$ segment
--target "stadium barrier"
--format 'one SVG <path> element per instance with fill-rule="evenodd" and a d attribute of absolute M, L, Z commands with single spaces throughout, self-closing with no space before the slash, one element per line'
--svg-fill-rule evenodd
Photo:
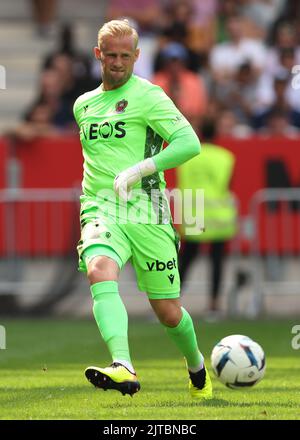
<path fill-rule="evenodd" d="M 79 195 L 78 190 L 70 189 L 6 189 L 0 191 L 0 278 L 1 312 L 5 307 L 5 301 L 6 297 L 36 296 L 43 299 L 43 303 L 35 304 L 34 309 L 42 313 L 43 309 L 47 309 L 48 313 L 57 299 L 70 293 L 77 279 L 76 248 L 76 243 L 79 237 Z M 14 301 L 13 308 L 17 306 Z"/>
<path fill-rule="evenodd" d="M 276 189 L 263 189 L 255 193 L 250 202 L 249 211 L 249 218 L 252 224 L 252 235 L 250 256 L 253 288 L 250 315 L 257 316 L 264 312 L 266 297 L 270 295 L 300 295 L 300 273 L 299 269 L 300 255 L 300 188 L 280 188 Z"/>

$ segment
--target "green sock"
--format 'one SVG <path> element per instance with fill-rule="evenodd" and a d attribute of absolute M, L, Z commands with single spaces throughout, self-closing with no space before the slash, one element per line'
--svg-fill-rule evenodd
<path fill-rule="evenodd" d="M 91 286 L 91 291 L 94 302 L 93 309 L 94 316 L 103 339 L 107 345 L 113 360 L 123 360 L 130 364 L 131 364 L 128 342 L 128 317 L 126 309 L 119 294 L 118 287 L 118 283 L 115 281 L 105 281 L 96 283 Z"/>
<path fill-rule="evenodd" d="M 192 319 L 188 312 L 182 307 L 182 313 L 183 313 L 180 323 L 175 327 L 169 327 L 165 326 L 167 333 L 174 342 L 180 351 L 186 359 L 188 368 L 195 369 L 199 369 L 203 363 L 204 359 L 198 347 L 197 341 Z"/>

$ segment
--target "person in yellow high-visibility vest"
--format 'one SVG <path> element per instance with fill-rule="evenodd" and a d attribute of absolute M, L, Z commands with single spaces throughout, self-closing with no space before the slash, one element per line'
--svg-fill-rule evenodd
<path fill-rule="evenodd" d="M 211 266 L 210 283 L 210 295 L 209 310 L 215 312 L 219 310 L 220 287 L 222 276 L 226 242 L 235 236 L 237 225 L 237 211 L 234 197 L 229 188 L 235 161 L 234 155 L 226 149 L 212 143 L 214 136 L 214 125 L 207 124 L 202 127 L 202 136 L 203 140 L 201 153 L 189 161 L 180 166 L 177 170 L 177 178 L 178 188 L 182 191 L 188 189 L 192 191 L 191 204 L 183 203 L 182 221 L 180 232 L 184 245 L 180 252 L 179 259 L 179 265 L 182 284 L 184 284 L 190 266 L 197 256 L 201 243 L 206 242 L 210 243 L 209 254 Z M 203 213 L 196 212 L 196 189 L 204 189 L 204 230 L 197 232 L 191 226 L 190 221 Z"/>

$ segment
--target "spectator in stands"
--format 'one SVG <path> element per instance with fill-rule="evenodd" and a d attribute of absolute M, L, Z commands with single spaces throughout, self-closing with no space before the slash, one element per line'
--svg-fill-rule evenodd
<path fill-rule="evenodd" d="M 54 117 L 53 121 L 55 125 L 61 128 L 70 128 L 70 124 L 75 127 L 72 109 L 78 92 L 81 89 L 77 87 L 73 71 L 73 65 L 72 58 L 66 54 L 57 54 L 52 58 L 51 67 L 42 72 L 41 79 L 41 89 L 39 101 L 46 102 L 50 105 L 53 110 Z"/>
<path fill-rule="evenodd" d="M 275 107 L 269 112 L 267 119 L 266 124 L 259 132 L 261 136 L 268 137 L 280 137 L 295 138 L 299 137 L 300 133 L 298 129 L 290 124 L 288 118 L 287 112 L 279 108 Z"/>
<path fill-rule="evenodd" d="M 190 30 L 190 25 L 193 14 L 192 4 L 190 2 L 182 1 L 171 1 L 171 0 L 165 4 L 164 13 L 165 19 L 162 24 L 158 41 L 159 50 L 157 52 L 154 62 L 154 72 L 163 69 L 164 60 L 162 53 L 163 48 L 170 43 L 177 42 L 186 47 L 187 55 L 186 66 L 193 71 L 198 71 L 200 64 L 200 55 L 191 49 L 188 45 Z"/>
<path fill-rule="evenodd" d="M 266 73 L 267 73 L 273 76 L 275 75 L 284 67 L 282 63 L 285 59 L 282 59 L 282 55 L 288 51 L 293 51 L 294 57 L 293 63 L 299 65 L 300 63 L 300 46 L 297 40 L 297 35 L 295 26 L 289 22 L 284 22 L 278 26 L 277 31 L 276 29 L 274 44 L 267 50 Z"/>
<path fill-rule="evenodd" d="M 286 0 L 240 0 L 239 11 L 242 16 L 246 18 L 252 23 L 253 31 L 253 35 L 260 36 L 265 39 L 268 36 L 270 29 L 273 24 L 277 19 L 281 13 L 285 5 Z"/>
<path fill-rule="evenodd" d="M 253 124 L 256 129 L 260 129 L 268 124 L 267 122 L 271 113 L 273 113 L 274 108 L 284 113 L 289 124 L 300 129 L 300 90 L 293 89 L 292 82 L 292 77 L 291 70 L 282 70 L 273 78 L 265 74 L 264 81 L 261 86 L 261 95 L 264 94 L 265 100 L 268 104 L 262 111 L 256 113 L 253 118 Z M 290 58 L 290 55 L 286 56 Z"/>
<path fill-rule="evenodd" d="M 47 55 L 43 63 L 43 69 L 51 68 L 55 64 L 58 56 L 58 60 L 60 55 L 66 56 L 64 64 L 68 67 L 62 69 L 67 72 L 72 84 L 76 83 L 76 90 L 75 94 L 81 94 L 88 90 L 96 88 L 99 84 L 99 74 L 97 74 L 97 80 L 94 79 L 92 69 L 93 63 L 90 57 L 78 50 L 75 43 L 72 24 L 65 23 L 62 26 L 58 35 L 58 44 L 56 49 L 51 53 Z M 71 60 L 72 64 L 71 69 L 72 73 L 70 76 L 70 61 L 67 59 Z M 62 63 L 64 61 L 58 61 L 58 68 Z"/>
<path fill-rule="evenodd" d="M 256 76 L 259 76 L 263 70 L 265 65 L 266 50 L 263 43 L 260 41 L 244 37 L 243 22 L 244 24 L 243 18 L 238 15 L 232 15 L 227 22 L 227 28 L 230 39 L 229 41 L 216 45 L 212 50 L 210 60 L 211 67 L 213 76 L 216 82 L 223 83 L 229 80 L 232 80 L 241 65 L 246 62 L 250 62 L 254 70 Z"/>
<path fill-rule="evenodd" d="M 238 13 L 238 3 L 234 0 L 225 0 L 221 1 L 219 0 L 218 11 L 216 16 L 216 20 L 215 41 L 218 43 L 222 43 L 230 39 L 228 32 L 227 22 L 230 17 Z"/>
<path fill-rule="evenodd" d="M 73 68 L 73 62 L 72 57 L 66 54 L 58 54 L 53 57 L 51 64 L 51 67 L 58 73 L 62 87 L 62 98 L 67 101 L 74 102 L 78 93 L 78 87 L 76 82 L 74 73 Z"/>
<path fill-rule="evenodd" d="M 240 65 L 235 75 L 227 82 L 223 84 L 216 83 L 214 90 L 214 95 L 218 102 L 225 108 L 233 112 L 238 122 L 243 124 L 250 125 L 252 116 L 260 99 L 258 94 L 259 88 L 259 81 L 250 62 L 246 62 Z"/>
<path fill-rule="evenodd" d="M 284 5 L 282 9 L 279 17 L 273 24 L 268 41 L 276 46 L 276 35 L 278 32 L 278 28 L 280 28 L 283 24 L 288 23 L 295 27 L 297 34 L 300 35 L 300 5 L 299 0 L 285 0 Z"/>
<path fill-rule="evenodd" d="M 72 89 L 72 80 L 69 69 L 69 60 L 64 58 L 63 54 L 54 59 L 53 67 L 45 69 L 40 76 L 40 84 L 37 98 L 34 103 L 26 113 L 24 120 L 12 133 L 16 138 L 24 140 L 30 140 L 37 137 L 58 135 L 58 134 L 77 131 L 72 112 L 72 108 L 74 100 Z"/>
<path fill-rule="evenodd" d="M 170 43 L 163 49 L 162 54 L 164 62 L 164 66 L 162 70 L 156 73 L 152 79 L 152 82 L 160 86 L 172 100 L 189 121 L 197 133 L 201 123 L 201 119 L 206 110 L 207 100 L 206 92 L 203 80 L 200 76 L 186 68 L 187 54 L 186 48 L 178 43 Z"/>
<path fill-rule="evenodd" d="M 34 18 L 36 22 L 37 28 L 38 33 L 40 37 L 48 37 L 54 35 L 54 30 L 53 26 L 55 18 L 57 6 L 57 0 L 31 0 L 31 3 L 33 11 Z"/>
<path fill-rule="evenodd" d="M 52 121 L 53 119 L 53 114 L 52 110 L 48 104 L 44 103 L 37 103 L 29 110 L 25 118 L 25 121 L 18 125 L 15 129 L 10 131 L 8 134 L 11 138 L 11 139 L 23 141 L 24 142 L 31 141 L 37 138 L 46 137 L 50 137 L 59 135 L 60 131 L 56 128 Z"/>
<path fill-rule="evenodd" d="M 219 114 L 216 123 L 216 134 L 217 138 L 227 137 L 242 138 L 246 138 L 250 136 L 253 132 L 249 125 L 245 124 L 239 124 L 233 112 L 229 110 L 222 110 Z"/>
<path fill-rule="evenodd" d="M 218 6 L 218 0 L 208 0 L 202 1 L 194 0 L 190 0 L 191 14 L 188 23 L 188 32 L 186 42 L 187 47 L 195 53 L 200 54 L 207 53 L 211 48 L 215 40 L 216 13 Z"/>
<path fill-rule="evenodd" d="M 106 17 L 106 21 L 117 19 L 124 17 L 134 20 L 138 25 L 139 34 L 143 35 L 145 33 L 156 33 L 158 29 L 160 21 L 162 17 L 160 5 L 160 0 L 110 0 L 108 3 Z"/>
<path fill-rule="evenodd" d="M 72 112 L 73 101 L 73 95 L 71 90 L 66 89 L 68 74 L 66 71 L 64 73 L 65 66 L 62 67 L 64 63 L 63 61 L 60 69 L 57 62 L 54 67 L 44 70 L 41 75 L 38 96 L 34 103 L 27 114 L 31 114 L 34 108 L 38 108 L 38 114 L 48 114 L 48 123 L 53 125 L 53 129 L 64 131 L 69 131 L 76 130 L 75 124 Z M 25 120 L 30 122 L 32 120 L 26 116 Z"/>

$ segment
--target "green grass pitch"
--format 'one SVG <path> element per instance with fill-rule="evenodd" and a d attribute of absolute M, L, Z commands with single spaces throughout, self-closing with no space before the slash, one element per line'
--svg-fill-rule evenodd
<path fill-rule="evenodd" d="M 294 350 L 291 345 L 293 325 L 300 324 L 299 320 L 229 321 L 214 323 L 204 323 L 200 320 L 194 319 L 201 350 L 205 355 L 211 372 L 209 357 L 212 348 L 219 339 L 230 334 L 246 334 L 261 344 L 266 353 L 267 371 L 264 379 L 253 388 L 235 391 L 226 388 L 213 377 L 214 399 L 206 403 L 191 401 L 187 387 L 188 380 L 183 359 L 158 323 L 130 320 L 129 332 L 132 357 L 141 383 L 141 391 L 132 398 L 111 390 L 105 392 L 91 386 L 84 377 L 84 369 L 90 365 L 107 366 L 111 361 L 94 322 L 86 320 L 14 320 L 0 319 L 0 324 L 6 327 L 7 350 L 0 350 L 0 418 L 13 420 L 24 419 L 51 419 L 144 420 L 261 419 L 300 419 L 300 350 Z"/>

